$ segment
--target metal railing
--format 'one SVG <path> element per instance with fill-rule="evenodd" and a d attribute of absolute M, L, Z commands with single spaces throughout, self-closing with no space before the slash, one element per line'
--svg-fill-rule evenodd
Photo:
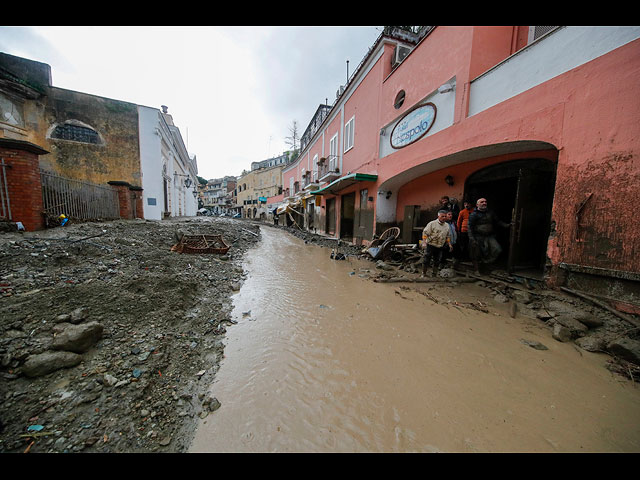
<path fill-rule="evenodd" d="M 72 219 L 88 220 L 109 219 L 116 219 L 120 218 L 118 195 L 117 190 L 109 186 L 96 184 L 88 182 L 66 178 L 41 169 L 42 194 L 45 214 L 52 216 L 63 214 Z"/>

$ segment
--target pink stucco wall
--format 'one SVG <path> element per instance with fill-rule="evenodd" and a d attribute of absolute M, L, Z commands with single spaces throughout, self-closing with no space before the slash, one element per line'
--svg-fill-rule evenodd
<path fill-rule="evenodd" d="M 640 198 L 640 166 L 637 158 L 640 99 L 637 80 L 640 76 L 640 41 L 635 41 L 597 58 L 470 117 L 467 113 L 471 81 L 524 46 L 526 27 L 499 26 L 495 27 L 436 27 L 395 71 L 391 72 L 390 61 L 393 45 L 384 45 L 384 53 L 344 105 L 344 122 L 355 116 L 355 148 L 344 154 L 342 176 L 350 172 L 378 174 L 378 182 L 368 186 L 374 197 L 377 186 L 405 171 L 443 157 L 509 142 L 544 142 L 551 149 L 544 154 L 558 163 L 552 215 L 556 230 L 548 245 L 548 257 L 555 264 L 561 262 L 640 272 L 640 259 L 632 252 L 640 250 L 640 235 L 632 199 Z M 456 82 L 453 124 L 383 158 L 378 154 L 380 129 L 396 119 L 431 92 L 455 76 Z M 483 166 L 521 157 L 521 152 L 473 158 L 466 163 L 449 167 L 457 182 L 452 188 L 443 183 L 443 170 L 405 181 L 399 191 L 395 210 L 397 223 L 401 225 L 405 205 L 425 204 L 436 201 L 444 193 L 461 199 L 465 178 Z M 330 136 L 342 130 L 339 114 L 324 131 L 324 156 L 328 156 Z M 394 108 L 394 99 L 400 90 L 406 91 L 406 101 L 400 109 Z M 289 187 L 289 175 L 299 175 L 299 166 L 284 173 L 284 189 Z M 580 218 L 576 220 L 576 210 L 591 192 Z M 323 156 L 319 140 L 310 152 Z M 359 189 L 356 185 L 340 193 Z"/>

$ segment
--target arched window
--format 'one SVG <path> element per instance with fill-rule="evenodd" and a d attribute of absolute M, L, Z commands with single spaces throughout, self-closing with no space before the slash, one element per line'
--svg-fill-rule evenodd
<path fill-rule="evenodd" d="M 89 127 L 69 122 L 58 125 L 54 128 L 51 134 L 51 138 L 56 139 L 60 139 L 93 144 L 102 144 L 99 135 L 96 131 Z"/>

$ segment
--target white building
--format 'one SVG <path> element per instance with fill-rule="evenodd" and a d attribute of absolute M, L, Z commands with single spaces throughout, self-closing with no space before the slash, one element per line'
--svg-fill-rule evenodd
<path fill-rule="evenodd" d="M 195 155 L 191 158 L 188 154 L 178 127 L 174 125 L 172 116 L 167 113 L 167 107 L 162 106 L 162 111 L 152 107 L 138 106 L 143 197 L 144 219 L 160 220 L 167 217 L 188 216 L 195 216 L 197 211 L 197 164 Z"/>

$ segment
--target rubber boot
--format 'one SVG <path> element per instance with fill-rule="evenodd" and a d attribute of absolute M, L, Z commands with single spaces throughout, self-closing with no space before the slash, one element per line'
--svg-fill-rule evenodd
<path fill-rule="evenodd" d="M 437 264 L 434 263 L 432 270 L 432 275 L 433 277 L 437 277 L 438 273 L 438 268 Z"/>

